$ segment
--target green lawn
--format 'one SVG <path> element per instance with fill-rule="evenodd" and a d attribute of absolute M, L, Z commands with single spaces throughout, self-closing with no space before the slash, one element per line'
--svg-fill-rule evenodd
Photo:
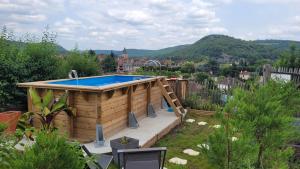
<path fill-rule="evenodd" d="M 217 122 L 212 118 L 206 117 L 202 117 L 197 115 L 189 114 L 185 119 L 192 118 L 197 121 L 193 123 L 184 123 L 173 131 L 163 138 L 155 145 L 152 147 L 167 147 L 167 153 L 165 166 L 169 169 L 213 169 L 208 163 L 206 158 L 201 152 L 200 148 L 197 147 L 197 144 L 201 144 L 206 142 L 208 134 L 213 129 L 209 127 Z M 187 165 L 183 166 L 184 165 L 178 165 L 172 164 L 167 161 L 172 158 L 177 157 L 188 160 Z M 183 150 L 189 148 L 200 152 L 200 156 L 190 156 L 183 153 Z M 203 121 L 209 122 L 207 126 L 198 126 L 196 122 Z M 114 166 L 111 166 L 110 169 L 118 169 Z"/>

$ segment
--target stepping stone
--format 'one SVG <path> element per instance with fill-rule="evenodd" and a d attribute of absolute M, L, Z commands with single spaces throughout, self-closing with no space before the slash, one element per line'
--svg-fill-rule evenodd
<path fill-rule="evenodd" d="M 191 149 L 186 149 L 182 152 L 191 156 L 198 156 L 199 154 L 199 152 L 197 151 L 195 151 Z"/>
<path fill-rule="evenodd" d="M 186 165 L 187 164 L 187 160 L 176 157 L 174 157 L 170 159 L 169 162 L 174 164 L 181 165 Z"/>
<path fill-rule="evenodd" d="M 217 129 L 221 127 L 221 125 L 215 125 L 212 127 Z"/>
<path fill-rule="evenodd" d="M 238 140 L 238 138 L 236 137 L 232 137 L 231 139 L 233 142 Z"/>
<path fill-rule="evenodd" d="M 202 126 L 207 125 L 207 122 L 203 121 L 197 123 L 199 124 L 197 125 Z"/>
<path fill-rule="evenodd" d="M 204 144 L 198 144 L 197 147 L 209 150 L 209 145 L 202 143 Z"/>
<path fill-rule="evenodd" d="M 186 122 L 191 123 L 195 122 L 195 119 L 187 119 Z"/>

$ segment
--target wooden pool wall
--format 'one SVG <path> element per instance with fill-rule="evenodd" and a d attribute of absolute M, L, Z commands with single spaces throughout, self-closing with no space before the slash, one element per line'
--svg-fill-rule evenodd
<path fill-rule="evenodd" d="M 125 86 L 121 88 L 111 88 L 111 90 L 99 91 L 85 91 L 67 90 L 68 94 L 69 92 L 68 102 L 69 106 L 75 107 L 77 110 L 77 115 L 74 119 L 69 117 L 63 112 L 56 116 L 54 122 L 54 126 L 58 128 L 61 133 L 67 133 L 68 136 L 79 140 L 90 141 L 95 139 L 96 135 L 96 124 L 102 124 L 104 131 L 104 136 L 108 137 L 127 127 L 128 125 L 128 112 L 134 112 L 137 118 L 140 119 L 147 116 L 147 104 L 152 103 L 155 109 L 160 109 L 162 102 L 162 95 L 161 90 L 156 80 L 150 80 L 142 83 Z M 66 90 L 67 89 L 52 89 L 56 98 L 66 92 Z M 28 111 L 36 111 L 33 106 L 30 97 L 28 97 Z M 46 90 L 51 89 L 46 87 L 40 88 L 35 86 L 41 96 Z M 34 126 L 36 127 L 40 126 L 39 120 L 35 119 L 34 122 Z"/>

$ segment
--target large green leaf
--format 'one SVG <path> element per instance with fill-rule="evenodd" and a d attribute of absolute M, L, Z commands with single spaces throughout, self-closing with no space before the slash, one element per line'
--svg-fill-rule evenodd
<path fill-rule="evenodd" d="M 51 112 L 54 112 L 59 111 L 65 108 L 67 100 L 67 93 L 63 95 L 59 98 L 59 99 L 57 103 L 54 104 L 51 110 Z"/>
<path fill-rule="evenodd" d="M 38 94 L 36 90 L 32 88 L 31 89 L 30 87 L 29 92 L 33 105 L 37 108 L 41 110 L 42 109 L 42 105 L 41 98 Z"/>
<path fill-rule="evenodd" d="M 47 116 L 52 113 L 50 111 L 47 107 L 44 107 L 43 112 L 44 116 Z"/>
<path fill-rule="evenodd" d="M 46 94 L 44 95 L 43 100 L 43 106 L 45 107 L 49 107 L 49 104 L 53 101 L 54 97 L 53 92 L 52 90 L 48 90 Z"/>

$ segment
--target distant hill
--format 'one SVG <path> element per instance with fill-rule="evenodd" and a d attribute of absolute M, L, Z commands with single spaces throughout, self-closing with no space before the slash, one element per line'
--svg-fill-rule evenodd
<path fill-rule="evenodd" d="M 134 57 L 144 56 L 151 57 L 167 57 L 188 58 L 192 59 L 204 56 L 217 59 L 223 58 L 224 56 L 228 57 L 232 59 L 239 59 L 244 58 L 250 60 L 254 60 L 260 58 L 271 59 L 275 59 L 279 56 L 281 52 L 288 49 L 292 44 L 296 45 L 299 50 L 300 48 L 300 42 L 296 41 L 282 40 L 265 40 L 247 41 L 224 35 L 210 35 L 206 36 L 192 44 L 181 45 L 157 50 L 137 49 L 127 49 L 129 56 Z M 96 54 L 110 54 L 111 50 L 96 50 Z M 120 55 L 123 51 L 113 51 L 115 54 Z"/>
<path fill-rule="evenodd" d="M 187 46 L 185 45 L 179 45 L 181 46 L 170 47 L 157 50 L 138 49 L 126 49 L 129 56 L 133 57 L 148 56 L 148 57 L 155 56 L 167 56 L 172 52 L 178 51 L 185 48 Z M 118 50 L 95 50 L 96 54 L 102 54 L 109 55 L 111 52 L 112 51 L 117 55 L 121 55 L 122 54 L 122 50 L 118 51 Z"/>
<path fill-rule="evenodd" d="M 297 48 L 300 49 L 300 42 L 298 41 L 282 40 L 258 40 L 254 41 L 254 42 L 261 45 L 268 46 L 272 47 L 275 51 L 279 51 L 280 52 L 287 49 L 292 45 L 296 45 Z"/>
<path fill-rule="evenodd" d="M 258 43 L 254 41 L 247 41 L 223 35 L 209 35 L 192 44 L 181 50 L 174 52 L 168 54 L 174 56 L 179 56 L 189 58 L 193 58 L 197 57 L 206 56 L 217 59 L 223 56 L 229 56 L 235 59 L 245 58 L 246 59 L 253 59 L 260 58 L 273 59 L 278 56 L 278 52 L 276 52 L 272 45 L 263 45 Z"/>

